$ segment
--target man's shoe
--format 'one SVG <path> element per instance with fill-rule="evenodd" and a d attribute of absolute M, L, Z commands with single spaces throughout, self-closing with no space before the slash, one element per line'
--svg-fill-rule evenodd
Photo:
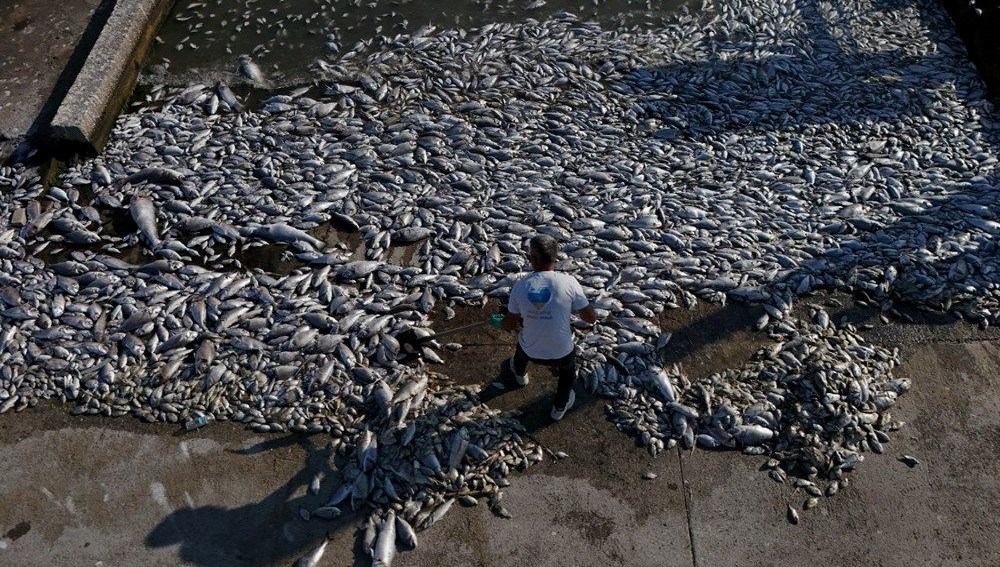
<path fill-rule="evenodd" d="M 571 389 L 568 400 L 566 404 L 563 408 L 557 409 L 554 404 L 550 413 L 551 418 L 555 421 L 558 421 L 562 419 L 567 411 L 574 405 L 575 399 L 575 392 Z"/>
<path fill-rule="evenodd" d="M 529 379 L 527 371 L 523 376 L 517 375 L 514 366 L 513 358 L 509 358 L 509 367 L 512 374 L 516 383 L 521 386 L 525 386 L 529 383 Z"/>

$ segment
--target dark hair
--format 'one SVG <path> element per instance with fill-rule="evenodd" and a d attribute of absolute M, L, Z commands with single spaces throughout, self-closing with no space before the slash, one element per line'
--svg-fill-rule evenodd
<path fill-rule="evenodd" d="M 558 252 L 558 245 L 556 239 L 549 235 L 541 234 L 531 238 L 529 242 L 529 252 L 533 254 L 539 263 L 546 264 L 555 264 Z"/>

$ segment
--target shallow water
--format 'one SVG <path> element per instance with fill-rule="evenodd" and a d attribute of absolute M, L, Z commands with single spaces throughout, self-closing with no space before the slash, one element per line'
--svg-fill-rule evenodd
<path fill-rule="evenodd" d="M 651 27 L 661 25 L 666 17 L 687 2 L 683 0 L 594 0 L 582 3 L 565 0 L 523 0 L 503 1 L 483 0 L 456 2 L 436 1 L 286 0 L 251 0 L 178 1 L 161 30 L 144 66 L 145 82 L 180 84 L 195 80 L 230 77 L 237 80 L 238 56 L 249 53 L 275 86 L 297 83 L 309 76 L 309 65 L 318 58 L 334 59 L 360 42 L 414 32 L 423 27 L 471 29 L 490 23 L 523 21 L 530 18 L 542 20 L 561 12 L 570 12 L 585 20 L 597 21 L 609 27 Z"/>

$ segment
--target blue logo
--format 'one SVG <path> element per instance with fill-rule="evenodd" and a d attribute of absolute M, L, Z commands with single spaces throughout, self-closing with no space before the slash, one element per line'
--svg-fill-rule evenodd
<path fill-rule="evenodd" d="M 551 289 L 543 282 L 530 282 L 528 285 L 527 294 L 528 300 L 534 305 L 536 309 L 540 309 L 549 302 L 552 296 Z"/>

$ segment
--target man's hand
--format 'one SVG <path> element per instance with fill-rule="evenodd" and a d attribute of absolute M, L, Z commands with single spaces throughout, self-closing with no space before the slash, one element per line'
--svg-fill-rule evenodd
<path fill-rule="evenodd" d="M 596 312 L 592 306 L 588 305 L 580 310 L 578 314 L 582 320 L 592 325 L 596 323 L 598 318 Z"/>

